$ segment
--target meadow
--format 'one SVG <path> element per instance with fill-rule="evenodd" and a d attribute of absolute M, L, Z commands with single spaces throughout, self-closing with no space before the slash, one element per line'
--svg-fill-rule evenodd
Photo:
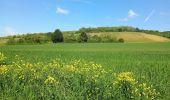
<path fill-rule="evenodd" d="M 170 73 L 170 43 L 149 43 L 65 43 L 53 44 L 31 45 L 0 45 L 0 52 L 2 52 L 0 62 L 0 85 L 0 99 L 24 99 L 22 98 L 32 99 L 91 99 L 92 100 L 97 99 L 101 100 L 106 99 L 123 99 L 121 100 L 128 99 L 166 99 L 164 100 L 170 99 L 170 79 L 169 81 Z"/>

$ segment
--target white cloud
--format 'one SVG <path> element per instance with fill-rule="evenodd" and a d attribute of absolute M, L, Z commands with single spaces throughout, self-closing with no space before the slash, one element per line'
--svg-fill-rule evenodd
<path fill-rule="evenodd" d="M 131 9 L 128 11 L 128 13 L 127 17 L 125 17 L 118 20 L 120 21 L 124 21 L 125 22 L 129 20 L 130 19 L 131 19 L 135 18 L 139 15 Z"/>
<path fill-rule="evenodd" d="M 149 14 L 145 19 L 144 22 L 147 22 L 149 19 L 150 21 L 150 19 L 153 15 L 155 12 L 155 10 L 152 10 Z"/>
<path fill-rule="evenodd" d="M 68 15 L 69 13 L 69 11 L 65 9 L 58 7 L 57 8 L 56 13 L 61 14 Z"/>
<path fill-rule="evenodd" d="M 138 16 L 139 15 L 132 10 L 129 10 L 128 14 L 128 18 L 134 18 Z"/>

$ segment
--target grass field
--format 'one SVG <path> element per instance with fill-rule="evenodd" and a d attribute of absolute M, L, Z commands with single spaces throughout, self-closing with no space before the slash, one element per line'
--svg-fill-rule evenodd
<path fill-rule="evenodd" d="M 1 45 L 0 50 L 7 58 L 3 61 L 6 63 L 1 65 L 1 74 L 3 66 L 7 67 L 10 66 L 10 70 L 5 74 L 9 75 L 0 74 L 2 78 L 0 79 L 1 87 L 0 94 L 0 98 L 5 99 L 22 99 L 26 97 L 30 99 L 92 99 L 157 99 L 163 99 L 167 100 L 170 99 L 170 79 L 169 81 L 170 73 L 170 43 L 165 43 L 103 43 L 73 44 L 69 43 L 61 44 L 30 45 Z M 40 76 L 39 78 L 34 80 L 29 74 L 32 71 L 25 71 L 28 70 L 25 66 L 26 66 L 28 62 L 36 68 L 35 74 Z M 31 77 L 34 81 L 34 83 L 28 83 L 29 79 L 25 80 L 27 76 Z M 57 70 L 61 70 L 59 72 L 55 70 L 53 66 L 57 66 Z M 98 76 L 95 81 L 92 81 L 94 76 Z M 24 78 L 19 79 L 22 72 Z M 54 62 L 51 61 L 57 58 L 61 60 L 57 60 Z M 44 81 L 51 85 L 44 85 Z M 110 86 L 110 82 L 114 84 L 114 87 Z M 78 64 L 72 64 L 72 62 L 78 62 Z M 87 71 L 82 68 L 90 69 Z M 85 79 L 85 83 L 80 84 L 83 80 L 83 83 Z M 108 73 L 103 73 L 103 70 L 107 72 Z M 67 69 L 67 68 L 71 68 L 71 71 Z M 135 90 L 138 94 L 134 94 Z M 66 66 L 73 66 L 71 67 L 65 67 Z M 16 78 L 16 81 L 12 80 Z M 54 80 L 57 79 L 58 81 Z"/>
<path fill-rule="evenodd" d="M 89 33 L 89 35 L 93 35 L 91 36 L 97 35 L 101 37 L 110 36 L 115 39 L 119 39 L 122 38 L 126 41 L 124 42 L 169 42 L 170 40 L 167 38 L 160 36 L 148 34 L 140 32 L 102 32 L 100 33 Z"/>

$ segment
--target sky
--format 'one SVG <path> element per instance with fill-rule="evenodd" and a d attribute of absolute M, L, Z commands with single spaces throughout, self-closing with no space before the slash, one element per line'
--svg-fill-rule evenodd
<path fill-rule="evenodd" d="M 131 26 L 138 27 L 141 29 L 150 29 L 162 31 L 170 31 L 170 0 L 0 0 L 0 36 L 5 36 L 9 35 L 29 33 L 38 32 L 51 32 L 58 28 L 62 31 L 66 31 L 77 30 L 82 27 L 89 27 L 112 26 Z"/>

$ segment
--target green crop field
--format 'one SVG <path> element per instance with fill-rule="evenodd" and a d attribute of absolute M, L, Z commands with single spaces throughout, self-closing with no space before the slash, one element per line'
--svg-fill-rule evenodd
<path fill-rule="evenodd" d="M 51 99 L 89 99 L 93 100 L 97 99 L 101 100 L 106 99 L 123 99 L 121 100 L 128 99 L 163 99 L 167 100 L 170 99 L 170 79 L 169 81 L 170 73 L 170 43 L 166 43 L 83 43 L 69 43 L 53 44 L 31 45 L 1 45 L 0 48 L 0 92 L 0 99 L 22 99 L 26 98 L 31 99 L 40 99 L 44 100 Z"/>

